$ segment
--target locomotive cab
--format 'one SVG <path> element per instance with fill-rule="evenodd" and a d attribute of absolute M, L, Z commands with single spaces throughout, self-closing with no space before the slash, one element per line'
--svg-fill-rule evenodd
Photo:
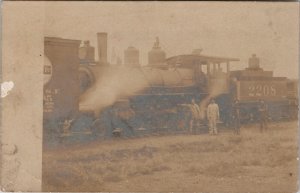
<path fill-rule="evenodd" d="M 230 92 L 231 88 L 230 73 L 230 62 L 239 61 L 239 59 L 235 58 L 214 57 L 197 54 L 193 54 L 189 55 L 181 55 L 172 57 L 167 59 L 166 62 L 169 65 L 175 66 L 178 68 L 186 68 L 193 69 L 194 75 L 194 83 L 197 89 L 194 94 L 195 100 L 200 101 L 201 111 L 205 112 L 206 107 L 210 98 L 216 98 L 218 104 L 220 108 L 220 115 L 221 121 L 227 125 L 229 121 L 230 109 L 227 105 L 231 103 L 231 97 Z"/>
<path fill-rule="evenodd" d="M 169 66 L 175 66 L 178 68 L 186 68 L 193 69 L 194 73 L 194 82 L 204 93 L 215 96 L 222 94 L 228 94 L 230 86 L 229 78 L 230 70 L 230 62 L 235 61 L 239 61 L 239 59 L 233 58 L 214 57 L 197 54 L 193 54 L 189 55 L 181 55 L 172 57 L 167 59 L 166 62 Z"/>

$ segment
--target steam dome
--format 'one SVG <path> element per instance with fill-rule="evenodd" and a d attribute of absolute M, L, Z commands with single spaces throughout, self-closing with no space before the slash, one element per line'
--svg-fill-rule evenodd
<path fill-rule="evenodd" d="M 148 64 L 151 65 L 158 65 L 164 63 L 164 62 L 166 58 L 166 54 L 161 48 L 159 45 L 159 39 L 160 38 L 156 37 L 156 41 L 153 46 L 152 50 L 148 53 Z"/>
<path fill-rule="evenodd" d="M 134 47 L 131 46 L 127 48 L 124 52 L 124 64 L 127 66 L 137 66 L 141 65 L 139 63 L 139 50 Z"/>

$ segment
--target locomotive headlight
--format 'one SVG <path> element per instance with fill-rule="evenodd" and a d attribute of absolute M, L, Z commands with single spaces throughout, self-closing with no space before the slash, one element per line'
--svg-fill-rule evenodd
<path fill-rule="evenodd" d="M 52 76 L 52 70 L 53 68 L 51 63 L 49 59 L 47 58 L 49 57 L 44 56 L 44 73 L 43 71 L 44 77 L 44 85 L 46 85 L 50 80 Z"/>

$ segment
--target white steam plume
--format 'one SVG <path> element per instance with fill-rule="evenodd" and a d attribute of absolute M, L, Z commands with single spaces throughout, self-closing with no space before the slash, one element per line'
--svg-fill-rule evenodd
<path fill-rule="evenodd" d="M 104 108 L 114 104 L 118 99 L 125 98 L 138 92 L 144 89 L 148 84 L 145 78 L 138 68 L 116 67 L 102 67 L 98 74 L 96 74 L 96 80 L 92 87 L 83 94 L 80 99 L 80 104 L 81 110 L 89 110 L 98 113 Z"/>
<path fill-rule="evenodd" d="M 209 91 L 209 95 L 203 99 L 200 103 L 200 115 L 201 119 L 204 119 L 206 115 L 206 113 L 205 115 L 206 109 L 211 99 L 216 97 L 222 94 L 227 92 L 227 79 L 225 76 L 225 74 L 220 74 L 222 75 L 216 76 L 212 79 L 211 80 L 209 87 L 210 87 Z"/>

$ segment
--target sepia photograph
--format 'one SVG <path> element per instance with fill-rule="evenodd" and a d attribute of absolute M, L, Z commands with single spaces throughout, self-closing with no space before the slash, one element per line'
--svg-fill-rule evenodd
<path fill-rule="evenodd" d="M 39 68 L 41 89 L 35 90 L 43 95 L 40 105 L 42 117 L 40 126 L 41 134 L 41 191 L 52 192 L 254 192 L 298 192 L 298 123 L 299 3 L 293 2 L 119 2 L 38 2 L 43 16 L 40 42 L 43 54 L 36 54 L 42 62 Z M 4 179 L 6 170 L 2 170 L 2 181 L 7 189 L 16 190 L 11 182 Z M 11 146 L 10 155 L 17 154 L 23 147 Z M 12 96 L 8 94 L 4 100 Z"/>

